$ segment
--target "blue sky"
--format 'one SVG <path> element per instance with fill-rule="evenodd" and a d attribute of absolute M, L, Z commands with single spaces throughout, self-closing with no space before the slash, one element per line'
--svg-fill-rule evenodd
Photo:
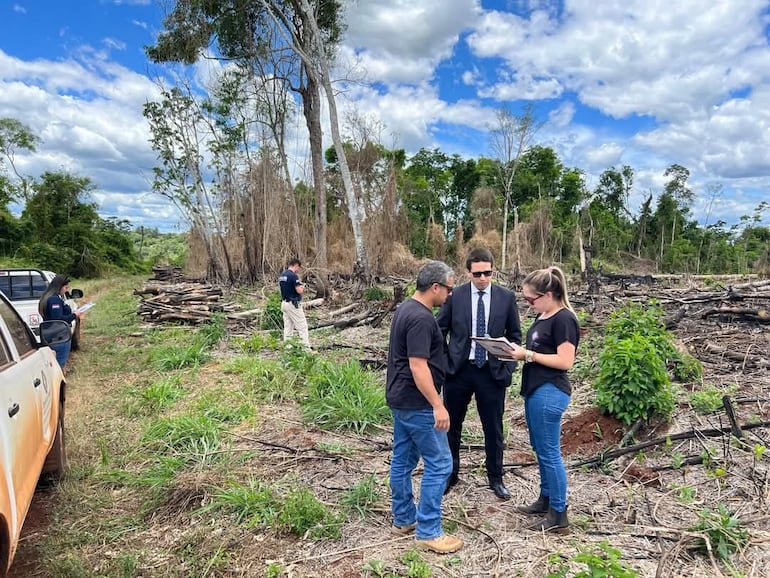
<path fill-rule="evenodd" d="M 488 131 L 501 104 L 518 111 L 525 102 L 534 102 L 536 114 L 544 123 L 534 143 L 554 148 L 566 166 L 582 168 L 592 189 L 605 168 L 629 164 L 637 172 L 630 204 L 635 210 L 647 194 L 661 193 L 664 169 L 675 162 L 691 170 L 690 184 L 696 194 L 693 213 L 703 224 L 722 219 L 733 225 L 770 197 L 770 12 L 767 0 L 590 1 L 484 0 L 357 0 L 347 5 L 347 34 L 339 52 L 338 74 L 350 80 L 339 98 L 340 108 L 379 123 L 383 145 L 404 147 L 410 154 L 425 146 L 467 156 L 492 155 Z M 11 0 L 0 4 L 0 117 L 13 117 L 27 124 L 43 140 L 34 155 L 19 155 L 18 164 L 24 174 L 37 175 L 46 170 L 66 170 L 92 179 L 102 215 L 126 217 L 135 225 L 157 226 L 167 231 L 184 229 L 174 209 L 149 187 L 154 160 L 142 111 L 144 103 L 159 96 L 154 79 L 162 71 L 147 62 L 143 53 L 160 29 L 163 11 L 157 0 L 80 0 L 75 3 L 50 0 Z M 294 120 L 295 149 L 290 153 L 299 176 L 309 180 L 303 122 Z M 217 73 L 217 66 L 198 67 L 199 78 Z M 709 192 L 716 185 L 723 189 L 715 199 Z M 763 215 L 763 224 L 770 224 L 770 210 Z"/>

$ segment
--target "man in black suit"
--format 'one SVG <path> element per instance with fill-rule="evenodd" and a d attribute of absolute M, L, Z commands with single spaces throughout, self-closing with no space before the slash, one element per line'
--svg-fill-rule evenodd
<path fill-rule="evenodd" d="M 470 336 L 506 337 L 509 341 L 521 344 L 521 327 L 514 292 L 491 283 L 493 271 L 493 255 L 487 248 L 476 248 L 469 253 L 466 260 L 469 282 L 455 288 L 438 313 L 437 320 L 447 342 L 447 379 L 444 391 L 444 402 L 450 416 L 449 443 L 453 460 L 453 470 L 448 480 L 445 493 L 459 481 L 459 453 L 463 423 L 471 397 L 475 396 L 478 412 L 484 431 L 487 473 L 489 485 L 499 499 L 509 499 L 510 495 L 503 482 L 503 427 L 502 422 L 506 393 L 517 363 L 510 361 L 502 361 L 487 354 L 486 350 L 471 340 Z"/>

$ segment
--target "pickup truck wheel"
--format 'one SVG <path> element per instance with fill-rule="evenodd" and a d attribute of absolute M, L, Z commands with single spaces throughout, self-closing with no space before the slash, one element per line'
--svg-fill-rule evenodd
<path fill-rule="evenodd" d="M 75 330 L 72 335 L 71 342 L 71 351 L 78 351 L 80 346 L 80 339 L 81 323 L 79 319 L 76 319 L 76 325 Z"/>
<path fill-rule="evenodd" d="M 61 404 L 54 443 L 46 458 L 43 471 L 47 478 L 51 481 L 60 481 L 64 476 L 66 468 L 65 427 L 64 429 L 64 405 Z"/>

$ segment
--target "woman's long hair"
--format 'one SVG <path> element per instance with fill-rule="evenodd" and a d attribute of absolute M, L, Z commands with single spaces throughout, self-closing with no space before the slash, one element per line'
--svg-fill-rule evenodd
<path fill-rule="evenodd" d="M 562 307 L 569 309 L 574 314 L 575 312 L 570 303 L 567 291 L 566 277 L 561 269 L 555 265 L 547 268 L 533 271 L 524 279 L 523 284 L 532 288 L 538 295 L 542 295 L 550 291 L 555 299 L 560 303 Z"/>
<path fill-rule="evenodd" d="M 38 310 L 41 316 L 45 319 L 45 313 L 48 302 L 51 296 L 60 294 L 61 288 L 70 283 L 70 278 L 64 275 L 56 274 L 41 297 L 38 306 Z"/>

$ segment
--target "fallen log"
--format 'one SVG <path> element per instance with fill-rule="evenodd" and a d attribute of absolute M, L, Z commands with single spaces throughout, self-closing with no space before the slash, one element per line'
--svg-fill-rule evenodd
<path fill-rule="evenodd" d="M 742 365 L 749 365 L 759 367 L 770 367 L 770 360 L 766 356 L 752 355 L 748 353 L 742 353 L 726 349 L 710 342 L 706 342 L 705 347 L 707 352 L 720 357 L 738 362 Z"/>
<path fill-rule="evenodd" d="M 765 309 L 729 307 L 711 308 L 701 314 L 704 319 L 708 317 L 717 316 L 742 317 L 749 321 L 757 321 L 761 323 L 770 323 L 770 311 Z"/>
<path fill-rule="evenodd" d="M 599 465 L 627 454 L 633 453 L 651 447 L 681 440 L 692 439 L 698 437 L 717 437 L 732 433 L 732 426 L 727 427 L 704 429 L 698 430 L 694 429 L 687 432 L 672 434 L 623 448 L 605 452 L 599 454 L 590 458 L 568 464 L 569 468 L 594 465 Z M 766 427 L 770 426 L 770 421 L 763 421 L 750 423 L 740 426 L 741 430 L 747 430 Z"/>

